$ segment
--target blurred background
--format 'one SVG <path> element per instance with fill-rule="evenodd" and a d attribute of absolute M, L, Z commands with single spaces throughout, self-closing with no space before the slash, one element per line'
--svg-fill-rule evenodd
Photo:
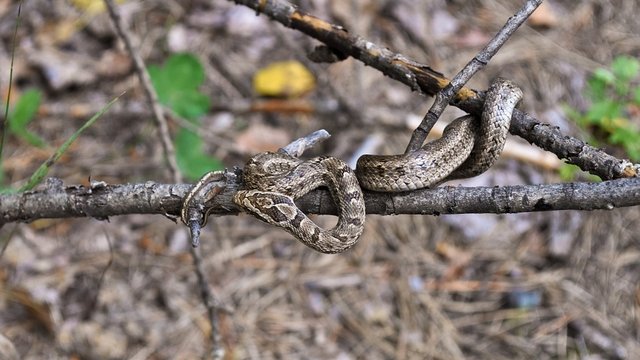
<path fill-rule="evenodd" d="M 619 359 L 640 357 L 638 267 L 640 263 L 638 208 L 590 212 L 569 211 L 505 215 L 407 216 L 368 216 L 365 232 L 356 248 L 340 255 L 323 255 L 304 247 L 288 234 L 246 215 L 210 219 L 202 240 L 205 270 L 213 293 L 233 312 L 219 315 L 225 359 L 548 359 Z M 432 101 L 352 58 L 333 64 L 314 64 L 306 56 L 319 42 L 228 0 L 142 1 L 119 1 L 119 10 L 150 73 L 153 84 L 168 112 L 178 165 L 191 183 L 208 170 L 241 166 L 254 153 L 276 149 L 319 128 L 326 128 L 333 136 L 304 156 L 332 155 L 353 163 L 364 153 L 395 154 L 403 152 L 412 131 Z M 5 248 L 0 258 L 0 333 L 12 342 L 23 359 L 191 359 L 207 357 L 211 347 L 206 311 L 200 299 L 185 227 L 160 216 L 132 215 L 101 221 L 92 219 L 40 220 L 27 224 L 6 224 L 0 231 Z M 0 0 L 0 95 L 6 104 L 12 55 L 14 59 L 8 134 L 2 156 L 2 188 L 18 188 L 48 156 L 88 119 L 122 91 L 128 92 L 69 148 L 49 173 L 68 184 L 88 184 L 89 177 L 109 183 L 171 182 L 154 122 L 128 53 L 115 34 L 101 1 L 24 0 L 17 28 L 19 1 Z M 621 158 L 640 158 L 638 66 L 640 47 L 640 4 L 633 0 L 555 1 L 544 3 L 469 86 L 482 91 L 496 75 L 509 78 L 524 89 L 523 110 Z M 452 77 L 477 53 L 524 1 L 310 0 L 293 2 L 301 9 Z M 504 155 L 491 172 L 458 183 L 469 187 L 595 180 L 512 135 Z M 463 113 L 449 108 L 440 121 L 444 124 Z M 332 216 L 312 217 L 326 228 L 336 223 Z"/>

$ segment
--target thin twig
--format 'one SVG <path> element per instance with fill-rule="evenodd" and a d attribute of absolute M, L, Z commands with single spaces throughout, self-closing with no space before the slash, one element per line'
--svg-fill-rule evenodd
<path fill-rule="evenodd" d="M 432 96 L 449 84 L 450 80 L 440 73 L 423 64 L 419 63 L 347 31 L 342 27 L 332 24 L 300 11 L 289 3 L 279 0 L 266 1 L 256 0 L 227 0 L 249 7 L 290 28 L 298 30 L 322 42 L 339 54 L 354 57 L 366 65 L 377 69 L 389 77 L 405 84 L 413 90 Z M 634 166 L 591 146 L 580 140 L 563 134 L 558 128 L 543 123 L 522 111 L 516 110 L 513 115 L 510 132 L 525 139 L 529 142 L 555 154 L 560 158 L 606 180 L 624 177 L 636 176 L 637 172 Z M 484 98 L 482 93 L 463 86 L 453 98 L 451 104 L 475 116 L 481 115 Z"/>
<path fill-rule="evenodd" d="M 542 0 L 528 0 L 525 4 L 514 16 L 510 17 L 502 28 L 480 52 L 458 72 L 447 86 L 436 94 L 434 102 L 420 124 L 414 131 L 406 149 L 405 154 L 417 151 L 421 147 L 432 128 L 454 96 L 471 78 L 475 74 L 483 68 L 511 36 L 526 20 L 542 2 Z"/>
<path fill-rule="evenodd" d="M 153 112 L 154 118 L 158 129 L 165 157 L 171 174 L 175 183 L 179 183 L 183 180 L 177 164 L 174 147 L 170 137 L 169 128 L 162 108 L 159 103 L 157 95 L 151 83 L 150 78 L 143 61 L 137 50 L 133 47 L 131 39 L 123 24 L 113 0 L 104 0 L 113 23 L 119 36 L 123 41 L 134 62 L 135 69 Z M 220 354 L 224 354 L 224 350 L 220 346 L 220 341 L 218 332 L 219 328 L 217 321 L 216 310 L 213 304 L 216 302 L 212 292 L 209 288 L 206 280 L 200 259 L 199 252 L 193 249 L 191 253 L 193 258 L 196 273 L 199 280 L 199 284 L 204 304 L 209 314 L 209 320 L 211 328 L 212 352 L 212 358 L 217 359 L 221 358 Z"/>
<path fill-rule="evenodd" d="M 204 304 L 207 310 L 208 318 L 211 328 L 210 335 L 210 339 L 212 343 L 212 351 L 211 355 L 212 359 L 223 359 L 225 352 L 224 348 L 221 344 L 221 340 L 217 310 L 219 310 L 216 305 L 215 298 L 209 287 L 204 271 L 204 269 L 200 252 L 200 248 L 196 247 L 191 247 L 191 253 L 194 263 L 194 269 L 196 273 L 201 297 Z"/>
<path fill-rule="evenodd" d="M 161 106 L 159 103 L 157 95 L 153 87 L 144 62 L 132 42 L 131 37 L 127 31 L 123 23 L 117 8 L 113 0 L 104 0 L 106 6 L 111 19 L 119 37 L 124 43 L 133 61 L 135 69 L 140 81 L 148 102 L 152 109 L 156 125 L 158 129 L 165 158 L 168 164 L 170 173 L 177 184 L 183 180 L 176 161 L 175 152 L 171 138 L 168 125 Z"/>
<path fill-rule="evenodd" d="M 103 269 L 96 284 L 96 288 L 94 293 L 89 301 L 89 305 L 85 309 L 83 312 L 82 319 L 85 320 L 89 320 L 94 312 L 99 300 L 100 293 L 104 285 L 106 274 L 113 264 L 114 258 L 114 251 L 112 242 L 108 232 L 104 231 L 105 236 L 109 249 L 109 257 L 108 261 L 106 265 Z"/>

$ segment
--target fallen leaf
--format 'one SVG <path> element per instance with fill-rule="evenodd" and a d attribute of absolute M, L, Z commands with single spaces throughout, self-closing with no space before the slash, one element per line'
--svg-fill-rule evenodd
<path fill-rule="evenodd" d="M 260 69 L 255 75 L 253 81 L 254 90 L 259 94 L 264 96 L 283 97 L 299 97 L 309 92 L 315 88 L 315 78 L 311 72 L 303 65 L 296 61 L 285 61 L 273 63 L 264 68 Z"/>
<path fill-rule="evenodd" d="M 551 5 L 547 2 L 543 2 L 530 16 L 527 21 L 532 27 L 545 28 L 550 28 L 555 27 L 558 23 L 558 19 L 554 10 Z"/>
<path fill-rule="evenodd" d="M 121 52 L 120 51 L 106 50 L 102 55 L 96 66 L 96 70 L 99 75 L 109 78 L 119 77 L 127 74 L 131 71 L 133 63 L 130 57 L 127 53 Z"/>
<path fill-rule="evenodd" d="M 61 20 L 52 20 L 45 23 L 37 31 L 37 43 L 41 46 L 55 46 L 68 41 L 81 27 L 77 19 L 66 18 Z"/>
<path fill-rule="evenodd" d="M 95 61 L 91 59 L 86 55 L 75 52 L 61 51 L 53 47 L 47 47 L 41 50 L 34 49 L 29 52 L 28 59 L 29 63 L 36 68 L 40 69 L 49 86 L 55 91 L 60 91 L 73 85 L 85 85 L 96 80 L 95 65 Z"/>
<path fill-rule="evenodd" d="M 279 148 L 286 145 L 290 140 L 288 133 L 282 129 L 259 124 L 256 124 L 251 126 L 237 137 L 236 142 L 240 150 L 249 153 L 257 153 L 265 151 L 275 151 Z"/>
<path fill-rule="evenodd" d="M 92 15 L 98 14 L 104 12 L 106 9 L 105 5 L 103 1 L 89 0 L 70 0 L 71 4 L 78 9 Z M 124 3 L 125 0 L 116 0 L 115 2 L 118 4 Z"/>

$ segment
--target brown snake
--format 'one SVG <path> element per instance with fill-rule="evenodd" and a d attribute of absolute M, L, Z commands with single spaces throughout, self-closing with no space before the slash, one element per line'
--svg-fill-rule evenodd
<path fill-rule="evenodd" d="M 243 183 L 232 199 L 238 206 L 267 223 L 278 226 L 289 232 L 304 244 L 320 252 L 327 253 L 341 252 L 355 245 L 363 231 L 365 219 L 365 205 L 361 188 L 374 191 L 397 192 L 433 187 L 445 181 L 479 175 L 493 165 L 503 149 L 510 124 L 513 110 L 523 95 L 521 90 L 508 80 L 496 79 L 488 90 L 480 122 L 470 115 L 458 118 L 446 127 L 441 138 L 425 144 L 419 151 L 406 155 L 365 155 L 359 158 L 355 172 L 343 161 L 330 157 L 319 157 L 304 161 L 280 152 L 268 152 L 258 154 L 249 160 L 243 170 Z M 320 186 L 326 186 L 338 207 L 338 223 L 333 229 L 327 230 L 320 228 L 295 205 L 294 200 Z"/>

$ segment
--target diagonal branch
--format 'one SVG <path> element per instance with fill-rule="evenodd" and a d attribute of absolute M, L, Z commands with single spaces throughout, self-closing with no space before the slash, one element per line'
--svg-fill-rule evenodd
<path fill-rule="evenodd" d="M 290 28 L 298 30 L 324 43 L 334 51 L 342 55 L 351 56 L 367 65 L 377 69 L 386 75 L 407 85 L 413 90 L 432 96 L 449 84 L 450 80 L 440 73 L 423 64 L 418 63 L 388 49 L 366 40 L 359 36 L 350 34 L 343 28 L 297 10 L 293 5 L 284 1 L 276 0 L 229 0 L 253 9 Z M 633 164 L 610 155 L 599 149 L 593 147 L 578 139 L 564 135 L 558 128 L 542 123 L 529 114 L 516 110 L 513 116 L 510 132 L 542 148 L 555 154 L 562 159 L 604 179 L 611 179 L 636 176 L 637 172 Z M 463 86 L 453 98 L 451 104 L 469 113 L 477 116 L 481 114 L 485 94 Z"/>
<path fill-rule="evenodd" d="M 515 15 L 511 17 L 501 29 L 481 51 L 468 63 L 464 67 L 451 81 L 446 87 L 437 93 L 433 104 L 419 125 L 414 131 L 406 149 L 405 154 L 414 152 L 421 148 L 427 136 L 453 97 L 470 79 L 474 75 L 483 68 L 511 36 L 526 20 L 542 2 L 542 0 L 528 0 L 525 4 Z"/>

